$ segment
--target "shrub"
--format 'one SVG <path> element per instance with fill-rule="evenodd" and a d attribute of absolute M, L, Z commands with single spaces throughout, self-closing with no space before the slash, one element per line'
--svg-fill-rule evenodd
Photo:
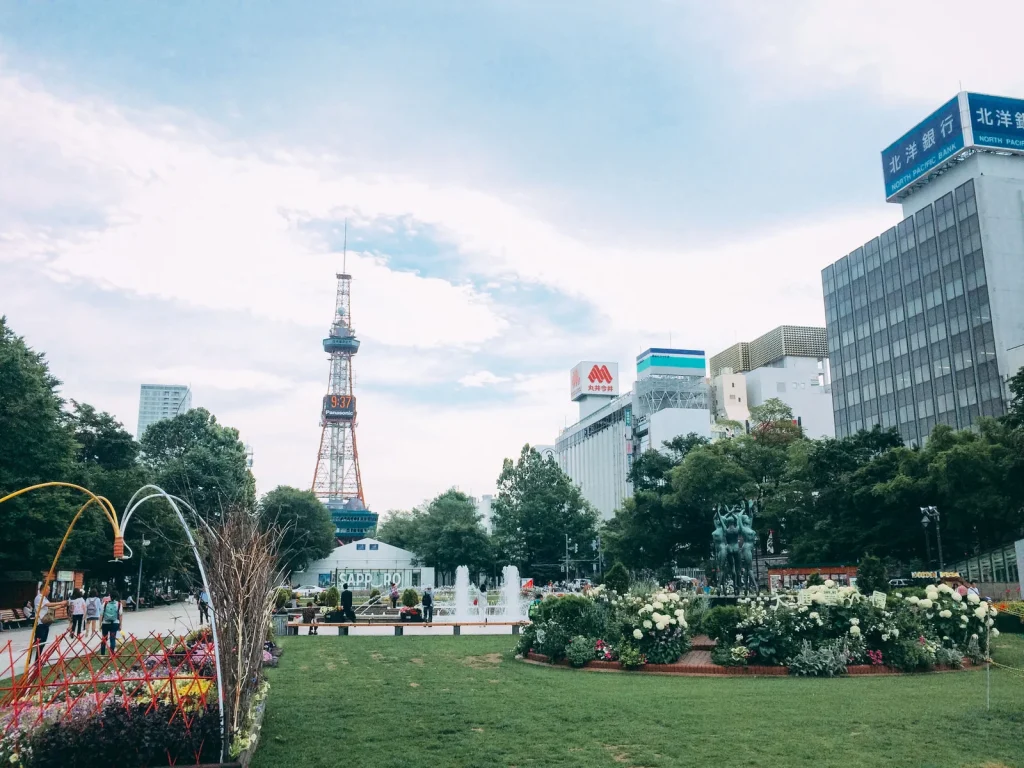
<path fill-rule="evenodd" d="M 705 614 L 702 624 L 704 632 L 717 643 L 732 646 L 735 637 L 737 626 L 743 618 L 742 612 L 738 606 L 727 605 L 712 608 Z"/>
<path fill-rule="evenodd" d="M 939 647 L 935 653 L 935 664 L 955 669 L 963 668 L 963 654 L 956 648 Z"/>
<path fill-rule="evenodd" d="M 628 572 L 621 562 L 616 562 L 605 575 L 604 582 L 608 587 L 621 595 L 627 594 L 630 584 L 630 577 Z"/>
<path fill-rule="evenodd" d="M 376 588 L 373 588 L 370 593 L 369 595 L 369 599 L 378 598 L 382 595 L 381 594 L 380 590 Z"/>
<path fill-rule="evenodd" d="M 903 639 L 891 645 L 886 657 L 886 662 L 889 666 L 904 672 L 923 671 L 929 669 L 935 657 L 928 654 L 925 646 L 916 639 Z"/>
<path fill-rule="evenodd" d="M 288 601 L 292 596 L 292 591 L 287 588 L 279 588 L 275 595 L 275 609 L 279 610 L 283 609 Z"/>
<path fill-rule="evenodd" d="M 33 768 L 63 768 L 71 764 L 85 768 L 106 768 L 113 764 L 126 767 L 184 764 L 214 763 L 219 760 L 220 744 L 219 714 L 215 705 L 184 719 L 170 704 L 131 704 L 126 708 L 121 701 L 110 699 L 99 712 L 80 712 L 34 731 L 28 738 Z"/>
<path fill-rule="evenodd" d="M 588 662 L 594 659 L 595 653 L 595 641 L 591 638 L 580 636 L 574 637 L 565 650 L 565 654 L 571 666 L 579 668 L 584 666 Z"/>
<path fill-rule="evenodd" d="M 823 585 L 825 581 L 819 572 L 810 575 L 806 581 L 806 586 L 818 586 Z"/>
<path fill-rule="evenodd" d="M 746 666 L 750 653 L 744 645 L 727 646 L 716 646 L 711 652 L 711 656 L 713 663 L 725 666 Z"/>
<path fill-rule="evenodd" d="M 801 650 L 787 661 L 790 674 L 799 676 L 832 677 L 846 674 L 847 666 L 848 650 L 843 642 L 836 640 L 814 649 L 809 641 L 804 640 L 802 644 Z"/>
<path fill-rule="evenodd" d="M 524 657 L 531 651 L 538 647 L 537 638 L 537 626 L 534 622 L 522 628 L 522 631 L 517 642 L 515 650 L 516 654 Z"/>
<path fill-rule="evenodd" d="M 582 636 L 591 637 L 600 636 L 604 627 L 604 611 L 591 599 L 578 595 L 566 595 L 561 597 L 545 599 L 537 609 L 537 621 L 555 623 L 562 628 L 568 637 Z"/>
<path fill-rule="evenodd" d="M 619 661 L 623 668 L 628 669 L 638 669 L 646 664 L 646 659 L 639 649 L 634 646 L 626 644 L 619 649 Z"/>
<path fill-rule="evenodd" d="M 409 608 L 416 607 L 419 603 L 419 596 L 416 590 L 412 588 L 408 588 L 403 591 L 401 598 L 402 605 Z"/>
<path fill-rule="evenodd" d="M 878 557 L 865 555 L 858 566 L 856 586 L 864 595 L 869 595 L 876 591 L 886 591 L 887 587 L 886 572 L 885 566 Z"/>
<path fill-rule="evenodd" d="M 972 664 L 977 665 L 986 662 L 986 656 L 982 651 L 978 639 L 976 635 L 972 635 L 971 639 L 969 640 L 966 652 L 966 656 Z"/>
<path fill-rule="evenodd" d="M 538 652 L 548 657 L 549 661 L 553 663 L 565 657 L 566 649 L 570 642 L 571 636 L 564 627 L 553 621 L 546 621 L 536 624 L 536 648 Z"/>
<path fill-rule="evenodd" d="M 340 601 L 340 596 L 339 591 L 336 586 L 332 586 L 323 593 L 323 605 L 334 608 L 338 606 Z"/>

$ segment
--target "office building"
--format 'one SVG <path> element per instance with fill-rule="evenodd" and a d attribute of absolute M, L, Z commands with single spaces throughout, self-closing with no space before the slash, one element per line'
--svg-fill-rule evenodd
<path fill-rule="evenodd" d="M 164 385 L 142 384 L 140 390 L 140 394 L 138 424 L 136 437 L 140 440 L 148 427 L 152 424 L 163 419 L 171 418 L 187 411 L 191 408 L 192 396 L 190 388 L 184 385 Z"/>
<path fill-rule="evenodd" d="M 618 367 L 615 363 L 587 362 L 579 364 L 570 371 L 571 398 L 579 404 L 579 421 L 561 432 L 554 447 L 556 462 L 580 488 L 584 496 L 607 520 L 633 492 L 628 477 L 635 456 L 650 448 L 661 449 L 664 442 L 691 432 L 710 438 L 711 423 L 704 351 L 694 350 L 651 348 L 636 357 L 637 380 L 632 391 L 620 395 Z"/>
<path fill-rule="evenodd" d="M 710 358 L 712 405 L 716 420 L 735 421 L 747 428 L 750 420 L 750 407 L 763 405 L 766 400 L 777 398 L 789 406 L 806 436 L 814 439 L 835 436 L 828 355 L 825 327 L 780 326 L 750 342 L 739 342 Z"/>
<path fill-rule="evenodd" d="M 896 427 L 907 444 L 923 445 L 936 423 L 968 429 L 982 417 L 1003 415 L 1009 394 L 1005 383 L 1024 363 L 1024 168 L 1024 101 L 962 92 L 881 153 L 887 201 L 902 203 L 904 220 L 822 270 L 837 435 L 843 437 L 874 426 Z"/>

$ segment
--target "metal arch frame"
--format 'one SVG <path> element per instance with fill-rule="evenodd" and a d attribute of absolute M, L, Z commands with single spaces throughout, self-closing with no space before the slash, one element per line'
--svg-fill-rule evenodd
<path fill-rule="evenodd" d="M 158 486 L 151 484 L 147 484 L 136 491 L 127 504 L 120 524 L 122 537 L 135 510 L 143 503 L 154 498 L 164 498 L 174 510 L 184 530 L 195 558 L 201 576 L 205 591 L 212 603 L 212 594 L 198 548 L 190 528 L 178 506 L 179 502 L 191 511 L 201 523 L 209 529 L 209 526 L 189 503 L 178 497 L 171 495 Z M 228 746 L 227 741 L 224 698 L 224 692 L 219 639 L 216 623 L 215 610 L 210 610 L 211 633 L 213 638 L 217 683 L 220 726 L 222 740 L 220 758 L 222 763 Z M 136 501 L 137 496 L 148 490 L 156 491 Z M 129 555 L 124 559 L 129 559 L 133 554 L 129 548 Z"/>

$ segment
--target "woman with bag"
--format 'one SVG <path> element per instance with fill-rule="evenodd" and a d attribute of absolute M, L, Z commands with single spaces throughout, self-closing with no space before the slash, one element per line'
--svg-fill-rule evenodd
<path fill-rule="evenodd" d="M 81 590 L 76 589 L 73 593 L 70 603 L 71 615 L 71 624 L 70 633 L 76 637 L 81 638 L 83 630 L 86 606 L 86 601 Z"/>
<path fill-rule="evenodd" d="M 119 594 L 115 591 L 111 591 L 109 599 L 103 607 L 101 621 L 101 628 L 102 634 L 100 655 L 106 655 L 107 644 L 109 644 L 111 656 L 113 656 L 116 650 L 117 635 L 120 630 L 123 610 Z"/>
<path fill-rule="evenodd" d="M 48 639 L 49 630 L 54 618 L 54 614 L 50 607 L 49 594 L 49 584 L 44 584 L 37 595 L 33 603 L 34 613 L 38 617 L 35 629 L 34 659 L 38 664 L 41 660 L 42 652 Z"/>

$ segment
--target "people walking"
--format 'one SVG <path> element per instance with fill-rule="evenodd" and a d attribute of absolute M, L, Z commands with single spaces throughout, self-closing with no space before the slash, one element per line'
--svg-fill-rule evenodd
<path fill-rule="evenodd" d="M 83 631 L 83 626 L 85 617 L 86 603 L 81 590 L 76 589 L 73 593 L 70 603 L 71 613 L 71 626 L 70 631 L 72 635 L 81 638 Z"/>
<path fill-rule="evenodd" d="M 356 619 L 353 609 L 353 596 L 348 583 L 344 583 L 342 592 L 340 598 L 342 612 L 345 620 L 350 622 L 355 623 Z"/>
<path fill-rule="evenodd" d="M 89 638 L 99 634 L 99 620 L 103 605 L 102 600 L 99 598 L 97 590 L 94 588 L 90 590 L 89 595 L 85 602 L 86 637 Z"/>
<path fill-rule="evenodd" d="M 399 597 L 399 592 L 397 584 L 395 582 L 391 582 L 390 587 L 389 597 L 391 602 L 391 608 L 396 610 Z"/>
<path fill-rule="evenodd" d="M 116 652 L 117 635 L 121 628 L 123 610 L 119 594 L 115 591 L 111 591 L 109 599 L 102 608 L 101 625 L 102 634 L 100 655 L 106 655 L 108 643 L 111 656 Z"/>
<path fill-rule="evenodd" d="M 422 597 L 423 620 L 426 624 L 432 622 L 433 614 L 433 601 L 432 588 L 428 585 L 424 590 Z"/>

